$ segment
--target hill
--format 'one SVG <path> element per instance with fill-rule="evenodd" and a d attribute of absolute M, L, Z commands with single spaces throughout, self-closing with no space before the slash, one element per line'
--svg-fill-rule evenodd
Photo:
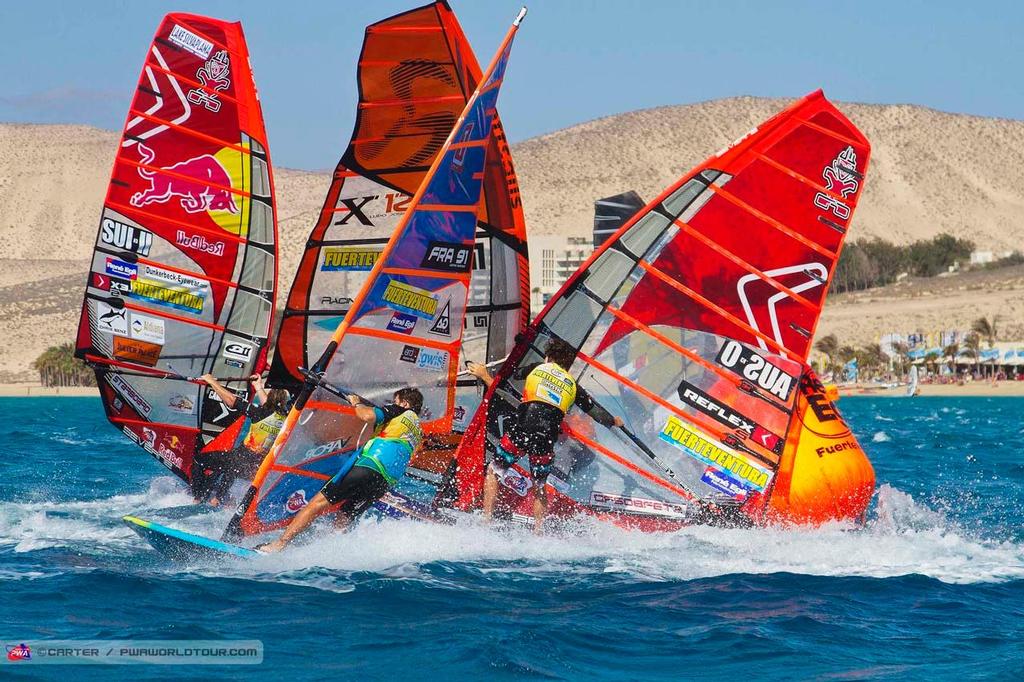
<path fill-rule="evenodd" d="M 89 253 L 118 137 L 117 133 L 83 126 L 0 124 L 0 301 L 0 348 L 0 381 L 33 379 L 29 364 L 49 343 L 72 338 Z M 873 142 L 872 163 L 850 239 L 880 236 L 902 244 L 944 232 L 974 240 L 979 249 L 1010 250 L 1024 243 L 1024 222 L 1018 218 L 1024 208 L 1024 122 L 949 114 L 914 106 L 843 104 L 841 108 Z M 787 101 L 742 97 L 690 105 L 662 107 L 598 119 L 513 145 L 530 234 L 589 234 L 593 199 L 633 188 L 648 200 L 692 167 L 786 105 Z M 289 286 L 302 244 L 320 207 L 330 175 L 278 168 L 275 172 L 283 250 L 281 261 L 282 290 Z M 867 337 L 904 326 L 905 317 L 881 317 L 870 326 L 851 324 L 849 333 Z M 818 334 L 842 329 L 830 303 Z M 994 293 L 993 306 L 1002 307 L 1002 294 Z M 845 308 L 856 299 L 835 299 Z"/>

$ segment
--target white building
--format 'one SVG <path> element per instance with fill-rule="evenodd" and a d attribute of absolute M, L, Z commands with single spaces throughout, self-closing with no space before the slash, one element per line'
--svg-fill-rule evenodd
<path fill-rule="evenodd" d="M 531 314 L 536 315 L 567 280 L 593 252 L 592 237 L 570 236 L 539 236 L 529 238 L 530 262 L 531 301 Z"/>

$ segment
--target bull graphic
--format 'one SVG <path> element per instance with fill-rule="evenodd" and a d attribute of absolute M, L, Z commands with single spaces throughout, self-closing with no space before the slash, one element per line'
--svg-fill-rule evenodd
<path fill-rule="evenodd" d="M 133 195 L 130 200 L 131 206 L 142 207 L 152 204 L 164 204 L 178 196 L 182 208 L 189 213 L 197 213 L 205 211 L 224 211 L 234 214 L 240 213 L 231 191 L 232 184 L 230 176 L 222 164 L 212 155 L 204 154 L 155 170 L 139 167 L 138 172 L 142 178 L 149 181 L 150 187 Z M 137 145 L 142 163 L 151 165 L 155 157 L 154 152 L 140 141 Z"/>

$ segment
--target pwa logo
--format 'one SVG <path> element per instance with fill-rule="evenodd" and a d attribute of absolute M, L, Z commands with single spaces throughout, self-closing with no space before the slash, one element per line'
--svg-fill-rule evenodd
<path fill-rule="evenodd" d="M 221 162 L 214 155 L 205 154 L 167 166 L 158 166 L 153 170 L 139 166 L 137 170 L 140 176 L 151 184 L 148 189 L 135 193 L 130 199 L 131 206 L 142 207 L 152 204 L 165 204 L 178 197 L 181 208 L 191 214 L 213 211 L 219 211 L 237 215 L 240 211 L 231 192 L 232 185 L 231 177 Z M 152 150 L 140 142 L 137 146 L 143 164 L 151 165 L 156 157 Z"/>
<path fill-rule="evenodd" d="M 21 643 L 14 646 L 6 646 L 7 658 L 10 661 L 22 661 L 31 659 L 31 649 L 26 643 Z"/>
<path fill-rule="evenodd" d="M 292 493 L 288 498 L 285 505 L 287 511 L 292 514 L 296 513 L 307 505 L 306 495 L 304 490 L 300 489 Z"/>

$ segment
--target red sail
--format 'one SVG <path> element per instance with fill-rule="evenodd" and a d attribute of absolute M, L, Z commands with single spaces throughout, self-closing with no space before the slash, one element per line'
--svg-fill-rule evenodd
<path fill-rule="evenodd" d="M 232 421 L 220 401 L 186 378 L 209 373 L 230 380 L 264 370 L 276 285 L 276 223 L 272 176 L 261 109 L 249 65 L 249 57 L 241 25 L 184 13 L 165 16 L 151 45 L 132 101 L 105 199 L 77 335 L 76 355 L 94 365 L 108 420 L 178 475 L 188 481 L 193 454 Z"/>
<path fill-rule="evenodd" d="M 763 519 L 782 459 L 786 481 L 799 481 L 799 499 L 788 505 L 773 505 L 791 517 L 854 516 L 873 477 L 865 457 L 848 479 L 856 504 L 821 505 L 815 494 L 831 494 L 825 481 L 842 491 L 844 485 L 829 478 L 838 468 L 815 478 L 791 470 L 803 466 L 798 448 L 808 407 L 820 408 L 839 421 L 829 432 L 844 441 L 843 452 L 854 453 L 855 441 L 821 393 L 805 362 L 830 280 L 862 186 L 870 149 L 866 138 L 818 91 L 798 102 L 680 179 L 609 238 L 551 300 L 503 368 L 458 450 L 460 507 L 472 507 L 480 494 L 484 467 L 503 431 L 504 417 L 516 409 L 521 386 L 510 379 L 515 368 L 541 359 L 547 339 L 560 337 L 578 350 L 572 373 L 597 402 L 626 422 L 625 430 L 603 428 L 575 410 L 569 412 L 550 483 L 561 511 L 646 519 L 646 524 L 691 522 L 710 511 Z M 514 492 L 509 502 L 527 509 L 529 492 L 520 476 L 505 485 Z"/>

